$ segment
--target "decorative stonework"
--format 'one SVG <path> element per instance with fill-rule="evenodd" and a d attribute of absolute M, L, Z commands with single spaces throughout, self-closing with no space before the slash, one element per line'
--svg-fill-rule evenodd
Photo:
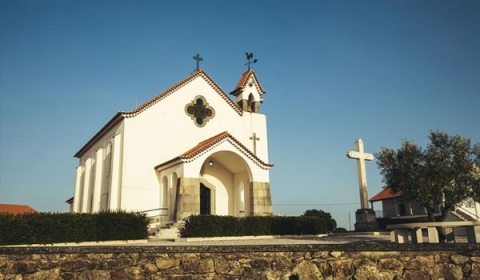
<path fill-rule="evenodd" d="M 191 118 L 198 127 L 203 127 L 211 119 L 215 116 L 215 112 L 213 108 L 207 103 L 204 97 L 199 95 L 194 98 L 191 103 L 187 104 L 185 107 L 185 111 L 187 115 L 191 117 Z"/>

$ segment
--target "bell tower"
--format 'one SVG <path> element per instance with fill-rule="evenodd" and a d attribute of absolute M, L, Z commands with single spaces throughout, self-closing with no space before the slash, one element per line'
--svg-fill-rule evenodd
<path fill-rule="evenodd" d="M 260 113 L 260 105 L 263 101 L 262 95 L 266 93 L 266 92 L 261 86 L 258 80 L 254 71 L 250 69 L 243 74 L 236 87 L 230 94 L 234 95 L 236 98 L 236 102 L 241 109 L 245 112 Z"/>
<path fill-rule="evenodd" d="M 252 69 L 251 71 L 251 65 L 257 63 L 258 59 L 253 59 L 253 53 L 246 52 L 246 57 L 248 61 L 244 64 L 248 66 L 248 69 L 242 76 L 235 89 L 230 93 L 236 97 L 236 101 L 238 105 L 244 112 L 259 113 L 260 111 L 260 103 L 263 103 L 263 99 L 261 96 L 267 92 L 261 87 L 256 75 Z"/>

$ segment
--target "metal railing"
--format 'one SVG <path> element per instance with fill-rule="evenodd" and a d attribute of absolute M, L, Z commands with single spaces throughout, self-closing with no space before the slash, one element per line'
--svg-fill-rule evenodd
<path fill-rule="evenodd" d="M 151 209 L 147 210 L 139 211 L 139 213 L 144 213 L 156 211 L 166 211 L 166 214 L 160 214 L 156 216 L 168 216 L 168 212 L 169 208 L 154 208 L 156 209 Z"/>
<path fill-rule="evenodd" d="M 156 209 L 151 209 L 140 211 L 138 212 L 141 213 L 146 213 L 150 222 L 150 224 L 153 224 L 162 222 L 162 218 L 160 217 L 168 217 L 169 215 L 169 208 L 154 208 Z M 159 211 L 159 214 L 155 215 L 148 215 L 149 212 L 153 212 L 155 211 Z"/>

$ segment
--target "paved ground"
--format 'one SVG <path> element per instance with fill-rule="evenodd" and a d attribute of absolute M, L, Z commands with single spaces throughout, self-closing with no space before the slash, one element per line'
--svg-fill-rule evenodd
<path fill-rule="evenodd" d="M 150 239 L 146 245 L 156 245 L 154 244 L 170 246 L 193 246 L 197 245 L 220 246 L 249 245 L 277 245 L 281 244 L 285 245 L 292 244 L 343 244 L 366 243 L 386 243 L 390 242 L 390 235 L 365 235 L 355 234 L 353 235 L 341 235 L 319 236 L 299 236 L 277 237 L 261 237 L 239 238 L 208 238 L 202 239 L 198 238 L 186 239 L 177 239 L 176 241 L 172 241 L 157 239 Z"/>

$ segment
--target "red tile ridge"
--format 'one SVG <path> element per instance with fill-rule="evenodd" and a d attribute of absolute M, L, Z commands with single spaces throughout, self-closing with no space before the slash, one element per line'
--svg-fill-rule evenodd
<path fill-rule="evenodd" d="M 154 168 L 156 169 L 162 166 L 168 165 L 170 163 L 177 161 L 185 162 L 189 162 L 202 153 L 220 142 L 225 139 L 230 140 L 230 143 L 237 147 L 244 154 L 255 162 L 257 163 L 257 165 L 264 169 L 267 169 L 275 165 L 273 164 L 264 162 L 259 158 L 239 141 L 234 137 L 226 131 L 225 131 L 201 142 L 194 147 L 175 158 L 164 163 L 158 165 Z"/>

